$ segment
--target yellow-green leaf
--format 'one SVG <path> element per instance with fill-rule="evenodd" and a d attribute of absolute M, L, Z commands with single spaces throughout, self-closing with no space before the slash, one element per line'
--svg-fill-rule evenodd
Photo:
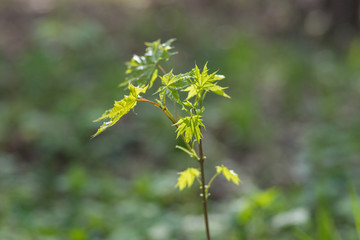
<path fill-rule="evenodd" d="M 125 79 L 127 80 L 119 86 L 125 86 L 128 82 L 142 87 L 148 85 L 152 87 L 153 83 L 157 76 L 157 66 L 160 61 L 168 61 L 169 57 L 177 53 L 171 51 L 173 47 L 171 45 L 174 40 L 175 39 L 171 39 L 164 43 L 162 43 L 158 40 L 153 42 L 144 43 L 147 47 L 144 55 L 142 56 L 134 55 L 130 61 L 126 63 L 127 67 Z"/>
<path fill-rule="evenodd" d="M 225 97 L 230 98 L 230 96 L 226 94 L 223 90 L 223 89 L 227 89 L 226 88 L 218 86 L 219 85 L 211 85 L 213 86 L 209 87 L 209 91 L 211 91 L 217 94 Z"/>
<path fill-rule="evenodd" d="M 151 88 L 155 80 L 157 79 L 158 75 L 158 71 L 159 70 L 155 69 L 151 77 L 150 84 L 149 88 Z"/>
<path fill-rule="evenodd" d="M 187 187 L 191 187 L 195 179 L 195 177 L 199 177 L 200 175 L 200 171 L 197 169 L 193 168 L 189 168 L 179 173 L 181 175 L 178 177 L 178 181 L 175 187 L 178 187 L 180 191 L 183 190 L 187 185 Z"/>
<path fill-rule="evenodd" d="M 237 185 L 241 182 L 241 181 L 238 176 L 233 170 L 229 170 L 228 168 L 223 165 L 219 166 L 217 166 L 216 169 L 217 169 L 217 173 L 222 173 L 228 181 L 231 181 Z"/>
<path fill-rule="evenodd" d="M 129 96 L 124 96 L 124 98 L 120 101 L 115 101 L 114 104 L 113 108 L 106 111 L 105 112 L 101 117 L 93 121 L 95 122 L 103 120 L 107 121 L 103 123 L 98 130 L 92 137 L 94 137 L 98 135 L 104 131 L 109 127 L 113 126 L 120 118 L 126 114 L 132 109 L 134 108 L 137 102 L 137 98 L 140 93 L 145 93 L 147 89 L 147 87 L 143 88 L 139 88 L 134 86 L 131 84 L 129 84 L 129 88 L 130 92 Z"/>
<path fill-rule="evenodd" d="M 183 90 L 188 92 L 188 96 L 187 96 L 186 100 L 188 100 L 196 95 L 197 95 L 197 87 L 194 85 L 192 85 Z"/>
<path fill-rule="evenodd" d="M 194 72 L 193 77 L 194 81 L 193 82 L 192 81 L 190 86 L 189 86 L 182 91 L 184 91 L 188 92 L 188 95 L 186 99 L 187 100 L 191 99 L 192 97 L 202 95 L 204 91 L 205 92 L 211 91 L 217 94 L 225 97 L 230 98 L 223 90 L 226 89 L 217 85 L 216 82 L 225 78 L 223 75 L 216 75 L 216 72 L 212 73 L 213 74 L 208 74 L 209 70 L 207 66 L 207 63 L 203 68 L 202 72 L 200 72 L 200 70 L 196 64 L 195 68 L 191 71 Z"/>
<path fill-rule="evenodd" d="M 185 140 L 187 143 L 191 141 L 194 137 L 199 141 L 202 137 L 201 131 L 200 129 L 201 125 L 203 128 L 204 126 L 202 123 L 201 115 L 192 115 L 192 116 L 181 118 L 180 119 L 176 124 L 178 127 L 176 131 L 177 131 L 177 138 L 183 134 L 184 134 Z"/>

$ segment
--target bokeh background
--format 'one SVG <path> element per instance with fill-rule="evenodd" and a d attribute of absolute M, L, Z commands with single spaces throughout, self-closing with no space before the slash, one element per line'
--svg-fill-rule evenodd
<path fill-rule="evenodd" d="M 116 86 L 124 79 L 125 63 L 134 54 L 143 54 L 145 41 L 177 39 L 174 45 L 178 53 L 163 67 L 179 73 L 191 69 L 195 63 L 202 67 L 207 61 L 210 69 L 226 76 L 222 84 L 228 86 L 231 100 L 208 95 L 204 120 L 207 127 L 204 141 L 208 175 L 215 171 L 213 166 L 223 164 L 236 170 L 243 182 L 238 188 L 220 177 L 214 183 L 210 200 L 210 227 L 214 239 L 238 240 L 293 239 L 357 239 L 349 186 L 360 187 L 360 69 L 359 0 L 185 0 L 181 1 L 171 0 L 0 0 L 0 240 L 50 240 L 59 239 L 82 240 L 177 240 L 204 239 L 202 208 L 197 187 L 180 192 L 175 188 L 177 172 L 194 165 L 183 152 L 177 151 L 174 129 L 158 110 L 147 104 L 138 104 L 136 110 L 97 138 L 89 140 L 100 124 L 91 122 L 112 105 L 113 100 L 122 98 L 124 91 Z"/>

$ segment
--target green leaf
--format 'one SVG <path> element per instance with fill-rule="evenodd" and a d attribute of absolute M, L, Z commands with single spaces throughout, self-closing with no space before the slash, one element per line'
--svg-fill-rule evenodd
<path fill-rule="evenodd" d="M 126 77 L 125 76 L 126 81 L 119 86 L 123 86 L 129 83 L 143 87 L 148 84 L 151 80 L 155 70 L 156 70 L 156 63 L 152 62 L 150 58 L 149 57 L 134 55 L 132 59 L 128 62 L 126 63 L 127 67 L 127 69 L 125 73 Z"/>
<path fill-rule="evenodd" d="M 155 80 L 157 79 L 158 75 L 158 69 L 155 69 L 150 80 L 150 84 L 149 88 L 151 88 Z"/>
<path fill-rule="evenodd" d="M 205 127 L 202 123 L 201 115 L 192 115 L 192 116 L 181 118 L 180 119 L 176 124 L 178 127 L 176 131 L 177 131 L 177 138 L 183 134 L 184 134 L 185 140 L 188 144 L 194 137 L 199 141 L 202 137 L 200 126 Z"/>
<path fill-rule="evenodd" d="M 214 93 L 222 96 L 228 98 L 230 98 L 230 96 L 226 94 L 223 90 L 223 89 L 227 89 L 226 88 L 218 86 L 219 85 L 212 85 L 214 86 L 210 86 L 208 89 L 209 91 L 214 92 Z"/>
<path fill-rule="evenodd" d="M 169 98 L 170 100 L 175 101 L 180 104 L 182 104 L 178 91 L 183 89 L 188 86 L 188 82 L 186 79 L 187 76 L 184 74 L 178 75 L 174 75 L 171 70 L 170 72 L 161 77 L 161 81 L 163 85 L 159 88 L 155 94 L 159 92 L 160 98 L 163 102 L 165 96 Z"/>
<path fill-rule="evenodd" d="M 175 39 L 171 39 L 164 43 L 161 43 L 160 40 L 159 40 L 152 42 L 146 42 L 145 45 L 147 46 L 145 54 L 146 57 L 150 57 L 152 61 L 157 63 L 158 62 L 161 60 L 163 60 L 167 61 L 169 58 L 171 56 L 177 53 L 175 52 L 170 52 L 171 48 L 172 50 L 174 48 L 170 45 L 175 41 Z"/>
<path fill-rule="evenodd" d="M 239 185 L 239 184 L 241 181 L 238 176 L 233 170 L 229 170 L 228 168 L 223 165 L 219 166 L 217 166 L 216 169 L 217 169 L 217 173 L 222 173 L 228 181 L 231 181 L 237 185 Z"/>
<path fill-rule="evenodd" d="M 106 111 L 105 112 L 102 116 L 95 120 L 93 121 L 96 122 L 103 120 L 108 120 L 102 124 L 98 130 L 92 137 L 93 138 L 98 135 L 104 131 L 109 127 L 113 126 L 120 118 L 126 114 L 132 109 L 134 108 L 137 102 L 137 98 L 140 93 L 145 93 L 147 89 L 147 87 L 143 88 L 139 88 L 134 86 L 130 83 L 128 89 L 129 87 L 130 92 L 129 96 L 124 96 L 124 98 L 120 101 L 115 101 L 114 104 L 113 108 Z"/>
<path fill-rule="evenodd" d="M 195 96 L 199 93 L 197 90 L 197 89 L 196 85 L 192 85 L 183 90 L 188 92 L 188 96 L 187 96 L 186 100 L 190 100 L 189 99 Z"/>
<path fill-rule="evenodd" d="M 183 90 L 187 92 L 188 92 L 187 100 L 195 96 L 201 97 L 199 96 L 203 94 L 203 92 L 207 92 L 209 91 L 225 97 L 230 98 L 230 96 L 226 94 L 223 90 L 227 88 L 216 85 L 216 82 L 225 78 L 224 77 L 223 75 L 216 75 L 216 72 L 213 73 L 209 75 L 208 72 L 207 64 L 206 63 L 201 73 L 199 69 L 196 64 L 193 70 L 194 74 L 193 79 L 194 77 L 194 80 L 190 86 Z"/>
<path fill-rule="evenodd" d="M 181 175 L 178 177 L 178 181 L 175 187 L 178 187 L 180 191 L 183 190 L 187 185 L 187 187 L 191 187 L 195 179 L 195 177 L 199 177 L 200 175 L 200 171 L 197 169 L 193 168 L 189 168 L 179 173 Z"/>
<path fill-rule="evenodd" d="M 149 84 L 152 88 L 153 83 L 156 79 L 158 75 L 157 70 L 157 66 L 161 60 L 167 61 L 171 55 L 177 54 L 175 52 L 171 52 L 172 47 L 171 44 L 175 39 L 171 39 L 164 43 L 161 43 L 160 40 L 148 43 L 144 43 L 147 47 L 144 55 L 142 56 L 134 55 L 130 61 L 126 63 L 127 68 L 126 72 L 126 81 L 119 86 L 123 86 L 129 83 L 143 87 Z"/>

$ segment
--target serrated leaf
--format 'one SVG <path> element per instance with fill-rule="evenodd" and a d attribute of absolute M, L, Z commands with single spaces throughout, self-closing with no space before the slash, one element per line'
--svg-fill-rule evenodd
<path fill-rule="evenodd" d="M 229 170 L 228 168 L 223 165 L 216 167 L 217 173 L 222 173 L 227 180 L 230 181 L 231 181 L 237 185 L 239 185 L 239 181 L 240 183 L 241 181 L 238 176 L 233 170 Z"/>
<path fill-rule="evenodd" d="M 192 85 L 183 90 L 188 92 L 188 96 L 187 96 L 186 100 L 188 100 L 193 97 L 197 95 L 198 93 L 196 85 Z"/>
<path fill-rule="evenodd" d="M 211 91 L 215 93 L 216 94 L 223 96 L 227 98 L 230 98 L 230 96 L 226 94 L 223 90 L 223 89 L 227 89 L 226 88 L 218 86 L 219 85 L 214 85 L 210 87 L 209 86 L 209 91 Z"/>
<path fill-rule="evenodd" d="M 175 52 L 170 52 L 171 48 L 172 50 L 174 48 L 170 45 L 175 41 L 175 39 L 171 39 L 162 44 L 159 40 L 152 42 L 146 42 L 145 45 L 147 46 L 145 56 L 149 56 L 153 62 L 160 62 L 158 61 L 163 60 L 167 61 L 171 55 L 173 55 L 177 53 Z"/>
<path fill-rule="evenodd" d="M 187 92 L 188 92 L 187 100 L 195 96 L 199 96 L 209 91 L 225 97 L 230 98 L 223 90 L 226 88 L 216 85 L 217 80 L 218 81 L 224 79 L 224 75 L 216 75 L 216 72 L 213 73 L 209 75 L 208 72 L 207 63 L 203 68 L 202 73 L 196 64 L 193 70 L 194 74 L 193 75 L 194 80 L 189 87 L 183 90 Z"/>
<path fill-rule="evenodd" d="M 191 187 L 195 179 L 195 177 L 199 177 L 200 175 L 200 171 L 197 169 L 193 168 L 189 168 L 179 173 L 180 175 L 178 178 L 178 179 L 177 183 L 175 187 L 178 187 L 180 191 L 184 189 L 186 187 Z"/>
<path fill-rule="evenodd" d="M 92 137 L 93 138 L 98 135 L 104 131 L 109 127 L 113 126 L 122 116 L 126 115 L 129 111 L 135 107 L 137 102 L 137 98 L 140 93 L 145 93 L 147 89 L 147 87 L 143 88 L 139 88 L 134 86 L 130 83 L 128 89 L 129 87 L 130 92 L 129 96 L 124 96 L 124 98 L 123 99 L 119 101 L 115 101 L 112 109 L 106 110 L 104 114 L 99 118 L 93 121 L 96 122 L 103 120 L 108 120 L 102 124 L 98 130 Z"/>
<path fill-rule="evenodd" d="M 158 69 L 155 69 L 152 75 L 150 80 L 150 84 L 149 88 L 151 88 L 155 80 L 157 79 L 158 75 Z"/>
<path fill-rule="evenodd" d="M 159 62 L 163 60 L 166 61 L 168 60 L 170 56 L 176 54 L 176 52 L 171 52 L 172 47 L 171 44 L 175 39 L 171 39 L 164 43 L 161 43 L 160 40 L 148 43 L 144 43 L 147 47 L 144 55 L 142 56 L 134 55 L 130 61 L 126 63 L 127 68 L 126 72 L 125 83 L 120 84 L 121 87 L 129 83 L 143 87 L 149 84 L 150 88 L 157 77 L 157 66 Z"/>
<path fill-rule="evenodd" d="M 183 134 L 184 134 L 185 141 L 188 143 L 195 137 L 196 138 L 198 142 L 202 137 L 202 136 L 200 128 L 201 126 L 204 127 L 203 123 L 202 125 L 202 120 L 200 115 L 192 115 L 192 116 L 181 118 L 180 119 L 176 124 L 178 127 L 176 131 L 177 131 L 177 138 Z"/>
<path fill-rule="evenodd" d="M 173 101 L 175 101 L 180 104 L 182 104 L 178 91 L 183 89 L 189 85 L 188 81 L 186 80 L 191 77 L 185 74 L 175 75 L 174 75 L 171 70 L 170 72 L 161 77 L 160 78 L 163 85 L 158 89 L 156 93 L 159 93 L 161 100 L 165 100 L 162 98 L 167 97 Z"/>
<path fill-rule="evenodd" d="M 152 62 L 149 57 L 144 56 L 140 56 L 134 55 L 132 59 L 128 62 L 126 63 L 127 67 L 127 69 L 125 73 L 126 74 L 125 78 L 126 80 L 125 82 L 120 85 L 122 86 L 131 83 L 138 86 L 142 87 L 146 85 L 151 81 L 153 74 L 156 69 L 156 63 Z"/>

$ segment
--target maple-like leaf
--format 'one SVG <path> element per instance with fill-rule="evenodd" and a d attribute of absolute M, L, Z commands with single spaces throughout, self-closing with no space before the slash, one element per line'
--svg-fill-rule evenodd
<path fill-rule="evenodd" d="M 241 182 L 240 178 L 238 176 L 233 170 L 229 170 L 228 168 L 223 165 L 216 167 L 217 173 L 222 173 L 228 181 L 231 181 L 237 185 L 238 185 L 240 181 Z"/>
<path fill-rule="evenodd" d="M 115 101 L 114 104 L 113 108 L 106 111 L 105 112 L 102 116 L 95 120 L 93 121 L 96 122 L 103 120 L 106 120 L 100 127 L 97 131 L 92 137 L 94 137 L 98 135 L 104 131 L 109 127 L 113 126 L 120 118 L 126 114 L 132 109 L 134 108 L 137 103 L 137 98 L 140 93 L 145 93 L 147 89 L 147 87 L 143 88 L 139 88 L 134 86 L 130 83 L 129 86 L 130 94 L 119 101 Z"/>
<path fill-rule="evenodd" d="M 138 86 L 143 87 L 147 85 L 151 86 L 158 76 L 157 66 L 161 60 L 167 61 L 171 55 L 177 54 L 171 51 L 172 47 L 171 45 L 174 40 L 175 39 L 171 39 L 164 43 L 162 43 L 158 40 L 153 42 L 144 43 L 147 47 L 144 55 L 142 56 L 134 55 L 130 61 L 126 63 L 127 68 L 125 73 L 126 75 L 126 81 L 119 86 L 122 86 L 131 83 Z"/>
<path fill-rule="evenodd" d="M 170 72 L 161 77 L 160 77 L 162 84 L 162 85 L 157 91 L 155 94 L 159 94 L 161 102 L 162 101 L 164 101 L 164 98 L 167 97 L 171 100 L 176 102 L 180 104 L 182 104 L 179 93 L 178 91 L 183 89 L 189 86 L 189 82 L 188 80 L 190 77 L 190 75 L 186 74 L 173 75 L 172 70 Z"/>
<path fill-rule="evenodd" d="M 177 187 L 181 190 L 179 191 L 183 190 L 187 185 L 187 187 L 191 187 L 195 179 L 195 177 L 199 177 L 200 175 L 200 171 L 197 169 L 193 168 L 189 168 L 179 173 L 180 175 L 178 178 L 178 179 L 177 183 L 175 187 Z"/>
<path fill-rule="evenodd" d="M 199 141 L 202 137 L 200 127 L 206 127 L 202 123 L 201 115 L 192 115 L 192 116 L 181 118 L 180 119 L 175 125 L 179 126 L 178 127 L 176 131 L 177 131 L 177 138 L 183 134 L 186 142 L 189 143 L 193 138 L 194 137 Z"/>
<path fill-rule="evenodd" d="M 222 96 L 229 98 L 231 97 L 222 90 L 226 89 L 226 88 L 216 85 L 216 82 L 225 78 L 223 75 L 216 75 L 216 72 L 213 73 L 209 75 L 208 72 L 207 64 L 205 64 L 205 65 L 202 72 L 200 72 L 200 70 L 196 64 L 194 70 L 195 71 L 194 78 L 194 80 L 190 86 L 183 90 L 188 92 L 187 100 L 195 96 L 200 96 L 203 92 L 207 92 L 210 91 Z"/>

